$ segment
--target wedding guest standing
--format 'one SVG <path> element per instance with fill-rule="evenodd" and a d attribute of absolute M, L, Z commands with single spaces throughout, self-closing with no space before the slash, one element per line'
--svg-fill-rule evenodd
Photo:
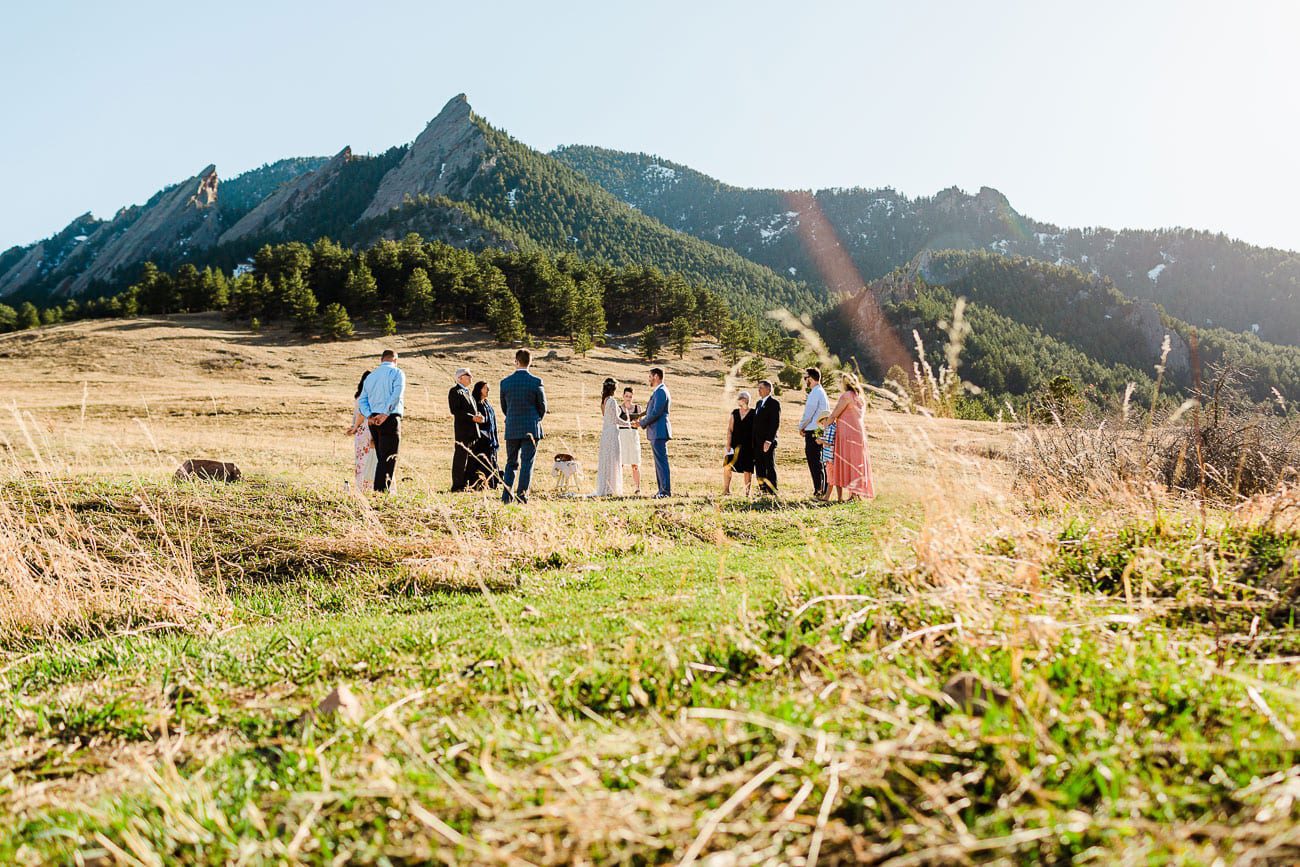
<path fill-rule="evenodd" d="M 828 421 L 835 423 L 834 452 L 829 475 L 829 484 L 837 489 L 837 502 L 842 500 L 843 493 L 848 493 L 850 500 L 875 497 L 874 488 L 865 430 L 865 404 L 860 383 L 855 375 L 845 371 L 841 376 L 843 391 Z"/>
<path fill-rule="evenodd" d="M 367 419 L 374 440 L 377 458 L 373 490 L 383 493 L 389 492 L 395 475 L 401 435 L 401 421 L 404 411 L 405 374 L 398 366 L 398 354 L 387 348 L 381 355 L 381 362 L 366 380 L 358 401 L 358 408 Z"/>
<path fill-rule="evenodd" d="M 775 495 L 777 490 L 776 452 L 780 422 L 780 403 L 773 394 L 770 381 L 763 380 L 758 383 L 759 400 L 755 408 L 753 439 L 755 470 L 760 493 Z"/>
<path fill-rule="evenodd" d="M 733 409 L 729 418 L 726 449 L 724 459 L 724 496 L 730 495 L 733 472 L 743 474 L 744 482 L 745 496 L 750 497 L 754 468 L 753 436 L 754 412 L 750 407 L 751 397 L 749 391 L 741 391 L 737 397 L 737 408 Z"/>
<path fill-rule="evenodd" d="M 821 374 L 818 368 L 810 367 L 805 370 L 803 380 L 807 393 L 804 411 L 800 423 L 800 431 L 804 439 L 805 457 L 812 480 L 814 496 L 820 498 L 825 495 L 826 483 L 822 460 L 822 446 L 817 440 L 818 420 L 822 414 L 829 411 L 829 402 L 824 389 L 821 384 Z"/>
<path fill-rule="evenodd" d="M 499 436 L 495 410 L 489 399 L 490 387 L 486 381 L 480 381 L 474 384 L 472 394 L 479 414 L 484 420 L 478 425 L 479 435 L 474 445 L 469 468 L 467 485 L 472 488 L 480 488 L 484 486 L 494 489 L 498 487 L 500 470 L 498 464 Z"/>
<path fill-rule="evenodd" d="M 503 477 L 502 502 L 508 504 L 513 502 L 526 503 L 538 442 L 543 438 L 542 421 L 548 411 L 543 381 L 530 372 L 531 352 L 526 349 L 518 349 L 515 354 L 516 370 L 502 381 L 499 390 L 499 399 L 505 418 L 504 426 L 507 456 Z"/>
<path fill-rule="evenodd" d="M 641 441 L 640 432 L 635 423 L 641 415 L 641 408 L 634 400 L 634 389 L 629 386 L 623 389 L 621 403 L 618 408 L 620 455 L 622 467 L 631 467 L 636 497 L 641 494 L 640 466 L 641 460 Z"/>
<path fill-rule="evenodd" d="M 480 434 L 479 425 L 484 420 L 470 391 L 472 379 L 471 372 L 463 366 L 455 372 L 455 381 L 448 394 L 449 410 L 454 420 L 454 435 L 451 492 L 460 492 L 466 490 L 473 451 Z"/>

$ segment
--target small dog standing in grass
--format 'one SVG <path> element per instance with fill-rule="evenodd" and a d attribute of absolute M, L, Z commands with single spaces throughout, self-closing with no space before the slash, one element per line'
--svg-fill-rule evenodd
<path fill-rule="evenodd" d="M 568 491 L 573 483 L 578 482 L 585 483 L 585 476 L 581 463 L 570 454 L 564 453 L 555 454 L 553 465 L 553 470 L 556 480 L 556 491 Z"/>

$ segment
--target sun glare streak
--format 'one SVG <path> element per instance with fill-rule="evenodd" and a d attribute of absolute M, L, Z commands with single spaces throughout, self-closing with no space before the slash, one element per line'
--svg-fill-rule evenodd
<path fill-rule="evenodd" d="M 822 211 L 814 195 L 805 191 L 784 193 L 787 208 L 799 214 L 797 229 L 799 236 L 815 267 L 837 303 L 838 315 L 848 321 L 856 341 L 870 356 L 878 371 L 884 373 L 896 366 L 905 370 L 911 366 L 911 358 L 885 317 L 873 293 L 866 290 L 866 284 L 842 245 L 835 229 Z"/>

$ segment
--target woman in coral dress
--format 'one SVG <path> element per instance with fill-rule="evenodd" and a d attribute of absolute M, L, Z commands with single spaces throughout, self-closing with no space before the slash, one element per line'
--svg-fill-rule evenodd
<path fill-rule="evenodd" d="M 873 498 L 875 494 L 865 430 L 865 402 L 859 381 L 850 371 L 841 374 L 842 393 L 828 421 L 835 424 L 834 453 L 827 486 L 837 488 L 837 501 L 842 501 L 844 493 L 848 493 L 850 500 L 861 498 Z"/>

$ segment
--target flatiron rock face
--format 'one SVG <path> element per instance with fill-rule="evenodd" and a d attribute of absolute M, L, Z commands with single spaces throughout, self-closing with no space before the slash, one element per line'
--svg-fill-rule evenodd
<path fill-rule="evenodd" d="M 86 243 L 93 260 L 60 289 L 74 295 L 82 292 L 96 279 L 107 278 L 120 268 L 136 264 L 157 255 L 159 250 L 205 249 L 215 245 L 220 235 L 220 221 L 217 207 L 218 177 L 214 166 L 210 165 L 197 175 L 161 193 L 143 207 L 124 209 L 111 221 L 100 226 Z M 68 266 L 85 264 L 69 260 Z"/>
<path fill-rule="evenodd" d="M 469 183 L 480 168 L 487 144 L 465 96 L 461 94 L 449 101 L 414 142 L 400 162 L 384 176 L 369 205 L 360 217 L 361 221 L 381 216 L 402 205 L 405 200 L 423 195 L 431 197 L 443 195 L 462 199 Z"/>
<path fill-rule="evenodd" d="M 291 219 L 304 207 L 317 199 L 330 188 L 344 167 L 352 158 L 351 147 L 346 147 L 318 169 L 303 174 L 280 187 L 221 235 L 219 242 L 223 244 L 255 235 L 280 233 L 284 230 Z"/>

